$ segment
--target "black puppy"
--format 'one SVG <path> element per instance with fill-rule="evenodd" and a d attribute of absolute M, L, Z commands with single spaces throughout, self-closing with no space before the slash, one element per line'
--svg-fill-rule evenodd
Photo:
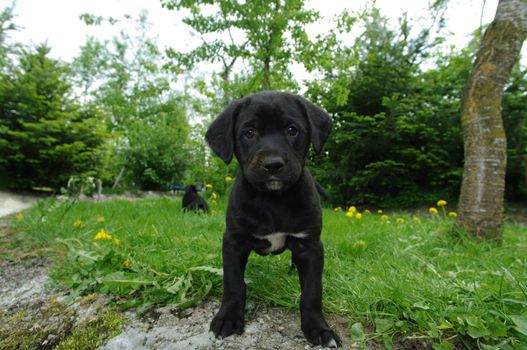
<path fill-rule="evenodd" d="M 203 210 L 206 214 L 209 209 L 207 204 L 205 200 L 197 194 L 197 188 L 193 185 L 188 185 L 185 189 L 185 193 L 182 200 L 182 207 L 184 211 L 189 211 L 187 210 L 196 211 Z"/>
<path fill-rule="evenodd" d="M 330 329 L 322 314 L 322 277 L 324 257 L 321 239 L 322 217 L 319 198 L 314 180 L 304 164 L 311 142 L 318 154 L 330 133 L 332 122 L 328 114 L 302 97 L 280 92 L 262 92 L 244 98 L 233 103 L 212 123 L 206 134 L 206 139 L 211 148 L 225 163 L 230 163 L 234 154 L 241 165 L 229 199 L 223 245 L 224 293 L 220 309 L 209 326 L 217 338 L 243 333 L 246 292 L 244 273 L 248 257 L 252 250 L 261 255 L 279 254 L 286 249 L 291 249 L 293 263 L 297 266 L 302 290 L 300 304 L 302 332 L 311 343 L 331 347 L 341 346 L 341 341 L 337 334 Z"/>

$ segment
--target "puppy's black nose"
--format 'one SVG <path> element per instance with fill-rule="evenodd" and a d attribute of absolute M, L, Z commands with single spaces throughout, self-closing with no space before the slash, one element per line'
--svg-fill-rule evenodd
<path fill-rule="evenodd" d="M 283 167 L 285 164 L 284 160 L 282 157 L 274 156 L 270 156 L 272 157 L 267 157 L 262 164 L 262 167 L 268 172 L 272 174 L 279 172 Z"/>

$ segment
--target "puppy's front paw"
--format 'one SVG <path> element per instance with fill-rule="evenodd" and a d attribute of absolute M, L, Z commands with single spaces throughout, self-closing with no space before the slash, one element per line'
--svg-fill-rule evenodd
<path fill-rule="evenodd" d="M 321 345 L 327 348 L 334 348 L 341 347 L 342 343 L 340 338 L 335 332 L 330 329 L 324 330 L 326 329 L 314 329 L 304 334 L 305 334 L 306 339 L 310 342 L 315 345 Z"/>
<path fill-rule="evenodd" d="M 341 347 L 342 342 L 339 336 L 332 330 L 329 327 L 322 316 L 313 316 L 309 317 L 305 317 L 302 321 L 302 330 L 306 339 L 310 342 L 315 345 L 321 345 L 328 348 L 334 348 Z"/>
<path fill-rule="evenodd" d="M 216 338 L 224 338 L 229 336 L 235 334 L 241 335 L 244 330 L 244 322 L 243 318 L 229 317 L 223 317 L 216 315 L 211 322 L 210 326 L 210 330 L 212 331 Z"/>

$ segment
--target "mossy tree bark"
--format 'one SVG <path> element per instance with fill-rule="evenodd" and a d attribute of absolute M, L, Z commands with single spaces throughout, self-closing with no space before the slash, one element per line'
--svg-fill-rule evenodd
<path fill-rule="evenodd" d="M 519 59 L 521 48 L 527 34 L 527 0 L 500 0 L 494 20 L 486 30 L 471 73 L 466 85 L 461 107 L 461 119 L 463 130 L 465 159 L 459 206 L 458 224 L 470 233 L 479 238 L 501 241 L 503 230 L 503 209 L 506 162 L 506 138 L 501 113 L 501 106 L 504 87 L 514 65 Z"/>

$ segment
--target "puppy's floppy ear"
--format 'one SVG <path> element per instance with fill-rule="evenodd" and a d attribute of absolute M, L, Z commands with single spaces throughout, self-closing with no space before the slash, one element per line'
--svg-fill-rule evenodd
<path fill-rule="evenodd" d="M 239 101 L 237 101 L 230 104 L 213 122 L 209 127 L 206 133 L 205 138 L 211 149 L 228 165 L 232 159 L 234 151 L 234 134 L 233 136 L 234 120 L 239 110 L 241 105 Z"/>
<path fill-rule="evenodd" d="M 296 95 L 296 101 L 308 120 L 311 134 L 311 139 L 315 152 L 319 154 L 330 133 L 332 125 L 332 120 L 328 113 L 311 103 L 301 96 Z"/>

